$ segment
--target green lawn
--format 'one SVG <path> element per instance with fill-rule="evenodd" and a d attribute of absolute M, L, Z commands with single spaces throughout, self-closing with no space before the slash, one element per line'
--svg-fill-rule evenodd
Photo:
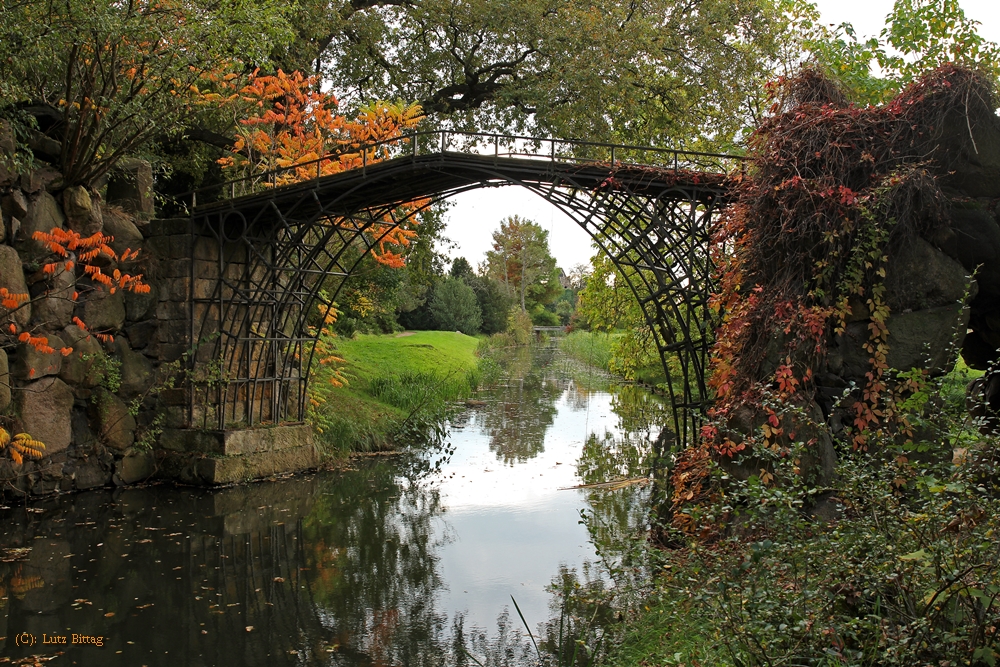
<path fill-rule="evenodd" d="M 478 360 L 475 354 L 478 343 L 477 338 L 455 332 L 437 331 L 420 331 L 383 335 L 359 335 L 352 339 L 337 339 L 338 352 L 347 362 L 346 370 L 353 383 L 388 374 L 425 373 L 429 372 L 443 377 L 454 374 L 462 374 L 476 367 Z"/>
<path fill-rule="evenodd" d="M 351 339 L 336 339 L 337 355 L 345 360 L 343 371 L 349 382 L 344 388 L 326 385 L 330 376 L 321 370 L 313 377 L 315 398 L 318 389 L 320 402 L 311 413 L 311 420 L 316 430 L 321 451 L 327 456 L 340 456 L 353 452 L 392 449 L 413 437 L 414 422 L 436 421 L 447 403 L 470 394 L 470 378 L 476 371 L 479 361 L 475 353 L 480 340 L 457 332 L 421 331 L 382 335 L 360 335 Z"/>

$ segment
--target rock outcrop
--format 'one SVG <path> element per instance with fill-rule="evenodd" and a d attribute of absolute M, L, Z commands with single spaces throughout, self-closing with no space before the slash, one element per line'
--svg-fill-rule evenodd
<path fill-rule="evenodd" d="M 144 240 L 134 217 L 140 214 L 144 227 L 151 213 L 150 170 L 137 161 L 132 165 L 145 190 L 120 186 L 110 194 L 118 198 L 115 206 L 105 203 L 99 191 L 82 186 L 63 187 L 58 172 L 42 164 L 33 170 L 16 174 L 6 165 L 0 172 L 0 285 L 11 295 L 26 295 L 28 300 L 16 309 L 0 308 L 0 336 L 6 337 L 0 352 L 0 418 L 7 431 L 26 432 L 46 445 L 44 458 L 18 465 L 0 456 L 0 478 L 7 491 L 34 495 L 114 484 L 130 484 L 147 479 L 155 468 L 152 452 L 136 450 L 136 442 L 155 419 L 155 404 L 149 400 L 159 359 L 157 353 L 156 290 L 148 294 L 123 293 L 91 281 L 78 257 L 59 258 L 49 247 L 33 238 L 35 232 L 51 233 L 53 227 L 73 231 L 85 237 L 100 232 L 116 237 L 111 247 L 120 253 L 126 248 L 142 251 Z M 124 272 L 137 272 L 101 256 L 95 260 L 109 275 L 118 267 Z M 20 339 L 21 331 L 47 340 L 51 353 Z M 0 121 L 0 153 L 13 151 L 12 139 Z M 59 260 L 74 260 L 74 264 L 56 263 L 55 270 L 43 271 L 42 265 Z M 108 335 L 104 344 L 91 331 Z M 147 250 L 139 261 L 151 263 Z M 86 324 L 87 331 L 76 324 L 75 317 Z"/>

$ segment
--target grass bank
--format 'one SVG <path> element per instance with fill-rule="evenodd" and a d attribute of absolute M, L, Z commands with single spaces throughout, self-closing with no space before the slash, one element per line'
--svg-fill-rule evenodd
<path fill-rule="evenodd" d="M 634 342 L 622 332 L 611 333 L 576 330 L 560 339 L 559 344 L 561 350 L 573 359 L 605 371 L 614 375 L 653 386 L 665 382 L 665 378 L 659 357 L 654 354 L 650 356 L 649 351 L 634 348 Z"/>
<path fill-rule="evenodd" d="M 330 368 L 320 366 L 313 379 L 310 419 L 317 431 L 317 440 L 325 456 L 342 456 L 350 453 L 387 450 L 424 438 L 438 426 L 450 403 L 467 397 L 480 383 L 479 360 L 476 354 L 479 339 L 454 332 L 422 331 L 383 335 L 359 335 L 350 339 L 337 338 L 332 341 L 338 356 L 345 359 L 341 369 L 347 380 L 347 385 L 337 387 L 332 384 Z"/>

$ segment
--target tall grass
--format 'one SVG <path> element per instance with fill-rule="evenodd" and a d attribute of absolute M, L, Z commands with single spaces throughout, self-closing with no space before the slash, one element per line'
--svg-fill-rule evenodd
<path fill-rule="evenodd" d="M 460 375 L 455 373 L 443 377 L 431 372 L 405 372 L 400 374 L 388 374 L 375 377 L 368 381 L 367 393 L 382 402 L 406 411 L 431 407 L 447 402 L 467 398 L 472 389 L 469 384 L 468 373 Z"/>
<path fill-rule="evenodd" d="M 606 371 L 610 371 L 609 367 L 612 356 L 612 345 L 621 335 L 578 330 L 572 332 L 560 340 L 560 349 L 569 356 L 579 361 Z"/>

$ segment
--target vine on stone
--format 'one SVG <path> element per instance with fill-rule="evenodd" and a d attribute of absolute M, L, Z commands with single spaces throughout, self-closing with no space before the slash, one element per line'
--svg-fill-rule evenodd
<path fill-rule="evenodd" d="M 891 398 L 902 389 L 887 379 L 889 304 L 886 297 L 886 263 L 892 250 L 945 221 L 948 203 L 933 173 L 947 173 L 949 156 L 933 153 L 950 113 L 958 109 L 973 119 L 993 113 L 996 104 L 991 81 L 970 70 L 947 64 L 916 81 L 885 106 L 856 107 L 834 83 L 813 69 L 768 85 L 772 98 L 771 113 L 749 139 L 752 166 L 738 184 L 736 199 L 713 234 L 712 254 L 718 270 L 719 291 L 712 296 L 712 307 L 723 315 L 712 352 L 711 386 L 717 399 L 709 414 L 713 422 L 703 428 L 700 449 L 681 456 L 700 461 L 706 452 L 729 459 L 752 443 L 782 450 L 790 436 L 774 405 L 808 405 L 816 395 L 816 372 L 821 372 L 831 339 L 843 332 L 848 321 L 867 320 L 869 367 L 864 385 L 853 400 L 853 423 L 847 428 L 852 447 L 865 450 L 874 431 L 886 429 L 906 433 L 909 427 Z M 684 501 L 693 482 L 675 476 L 675 506 Z M 748 428 L 733 428 L 741 410 L 758 415 Z"/>

